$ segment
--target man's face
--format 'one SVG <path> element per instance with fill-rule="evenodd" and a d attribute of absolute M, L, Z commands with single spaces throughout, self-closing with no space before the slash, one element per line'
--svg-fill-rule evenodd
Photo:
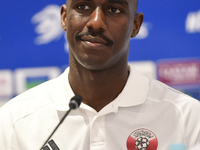
<path fill-rule="evenodd" d="M 69 43 L 70 59 L 70 63 L 77 62 L 83 66 L 88 69 L 95 70 L 100 70 L 108 68 L 116 64 L 121 61 L 127 61 L 128 53 L 130 38 L 136 35 L 138 31 L 133 30 L 135 29 L 138 30 L 142 22 L 143 18 L 139 19 L 141 23 L 135 24 L 136 0 L 67 0 L 67 6 L 63 5 L 61 11 L 62 19 L 61 24 L 62 22 L 63 29 L 67 31 L 67 38 Z"/>

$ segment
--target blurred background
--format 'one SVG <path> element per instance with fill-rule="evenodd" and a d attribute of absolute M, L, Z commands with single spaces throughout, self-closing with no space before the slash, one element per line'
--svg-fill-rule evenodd
<path fill-rule="evenodd" d="M 41 83 L 59 76 L 65 69 L 68 65 L 68 43 L 64 33 L 60 25 L 60 7 L 66 0 L 37 0 L 31 1 L 23 0 L 19 1 L 9 0 L 0 0 L 0 106 L 13 97 Z M 139 0 L 139 5 L 138 12 L 144 12 L 145 19 L 138 36 L 130 41 L 130 46 L 129 63 L 134 65 L 140 71 L 151 78 L 157 79 L 199 100 L 200 100 L 200 0 L 195 0 Z"/>

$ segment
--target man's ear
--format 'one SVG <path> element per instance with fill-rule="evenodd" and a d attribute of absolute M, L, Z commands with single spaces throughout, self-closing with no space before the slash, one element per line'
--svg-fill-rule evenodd
<path fill-rule="evenodd" d="M 132 39 L 134 37 L 138 34 L 143 21 L 144 17 L 143 13 L 138 13 L 135 15 L 134 24 L 133 30 L 131 35 Z"/>
<path fill-rule="evenodd" d="M 67 31 L 67 27 L 66 18 L 66 7 L 68 7 L 64 4 L 65 5 L 62 5 L 60 13 L 61 15 L 61 25 L 64 31 Z"/>

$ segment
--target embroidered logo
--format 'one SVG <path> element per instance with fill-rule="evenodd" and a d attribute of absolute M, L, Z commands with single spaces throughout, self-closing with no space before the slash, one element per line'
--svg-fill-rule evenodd
<path fill-rule="evenodd" d="M 152 131 L 142 128 L 143 129 L 138 129 L 132 132 L 129 136 L 127 140 L 127 149 L 130 150 L 156 150 L 158 145 L 157 137 L 156 136 Z"/>

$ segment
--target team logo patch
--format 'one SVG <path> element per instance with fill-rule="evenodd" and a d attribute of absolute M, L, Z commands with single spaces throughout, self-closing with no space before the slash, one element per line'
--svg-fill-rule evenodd
<path fill-rule="evenodd" d="M 129 136 L 127 140 L 127 149 L 130 150 L 156 150 L 158 145 L 157 137 L 156 136 L 152 131 L 142 128 L 143 129 L 139 129 L 132 132 Z"/>

